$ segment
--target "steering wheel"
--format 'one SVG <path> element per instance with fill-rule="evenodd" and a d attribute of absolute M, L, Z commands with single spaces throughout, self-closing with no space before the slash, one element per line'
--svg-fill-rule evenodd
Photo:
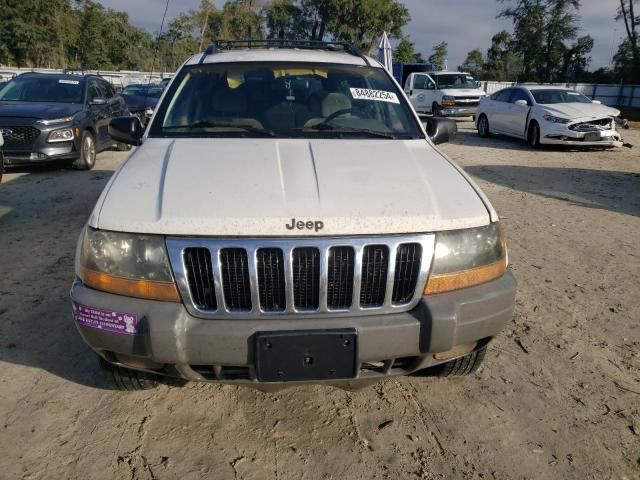
<path fill-rule="evenodd" d="M 342 109 L 335 112 L 326 117 L 322 123 L 326 124 L 330 122 L 339 116 L 347 114 L 352 113 L 353 109 L 352 108 L 348 108 L 346 109 Z"/>

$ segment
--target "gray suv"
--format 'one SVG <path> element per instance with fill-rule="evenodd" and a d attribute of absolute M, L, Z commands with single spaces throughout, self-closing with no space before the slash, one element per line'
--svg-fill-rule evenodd
<path fill-rule="evenodd" d="M 4 151 L 6 166 L 56 161 L 62 161 L 78 169 L 90 169 L 94 167 L 97 152 L 116 146 L 126 150 L 130 147 L 118 145 L 109 137 L 108 128 L 111 118 L 128 114 L 127 106 L 122 98 L 109 83 L 99 76 L 87 75 L 27 73 L 14 78 L 0 90 L 0 130 L 5 140 Z"/>

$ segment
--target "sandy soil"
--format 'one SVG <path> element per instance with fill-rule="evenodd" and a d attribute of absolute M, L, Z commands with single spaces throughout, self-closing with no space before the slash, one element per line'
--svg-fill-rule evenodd
<path fill-rule="evenodd" d="M 102 379 L 93 356 L 77 334 L 71 320 L 68 292 L 73 276 L 73 255 L 77 235 L 104 185 L 125 156 L 117 153 L 101 154 L 94 172 L 80 172 L 40 169 L 6 175 L 0 190 L 0 264 L 2 268 L 0 300 L 0 478 L 263 479 L 385 478 L 390 479 L 640 479 L 640 341 L 640 130 L 625 132 L 626 140 L 636 145 L 635 150 L 605 151 L 529 150 L 523 143 L 506 139 L 481 139 L 463 122 L 458 140 L 442 148 L 477 179 L 503 217 L 509 239 L 511 266 L 520 283 L 514 322 L 491 346 L 486 366 L 473 378 L 447 380 L 416 378 L 392 379 L 356 393 L 323 387 L 295 388 L 271 395 L 231 386 L 191 384 L 183 388 L 163 386 L 152 392 L 125 394 L 110 391 Z"/>

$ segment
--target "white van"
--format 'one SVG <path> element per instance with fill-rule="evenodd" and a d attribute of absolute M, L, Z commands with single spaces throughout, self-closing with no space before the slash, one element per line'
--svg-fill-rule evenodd
<path fill-rule="evenodd" d="M 412 104 L 418 113 L 428 113 L 440 116 L 475 116 L 480 100 L 486 96 L 485 92 L 479 88 L 479 84 L 469 73 L 461 72 L 438 71 L 429 73 L 411 73 L 405 83 L 404 89 Z"/>

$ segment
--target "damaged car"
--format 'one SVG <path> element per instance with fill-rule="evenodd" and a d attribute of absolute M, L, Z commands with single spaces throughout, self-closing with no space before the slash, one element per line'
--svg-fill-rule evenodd
<path fill-rule="evenodd" d="M 482 101 L 479 107 L 476 122 L 479 137 L 487 137 L 494 133 L 526 140 L 529 145 L 535 148 L 547 144 L 592 147 L 603 147 L 610 148 L 623 146 L 623 140 L 616 128 L 616 123 L 626 123 L 620 117 L 620 111 L 602 104 L 596 100 L 592 100 L 580 93 L 571 89 L 554 86 L 517 86 L 500 90 Z"/>

